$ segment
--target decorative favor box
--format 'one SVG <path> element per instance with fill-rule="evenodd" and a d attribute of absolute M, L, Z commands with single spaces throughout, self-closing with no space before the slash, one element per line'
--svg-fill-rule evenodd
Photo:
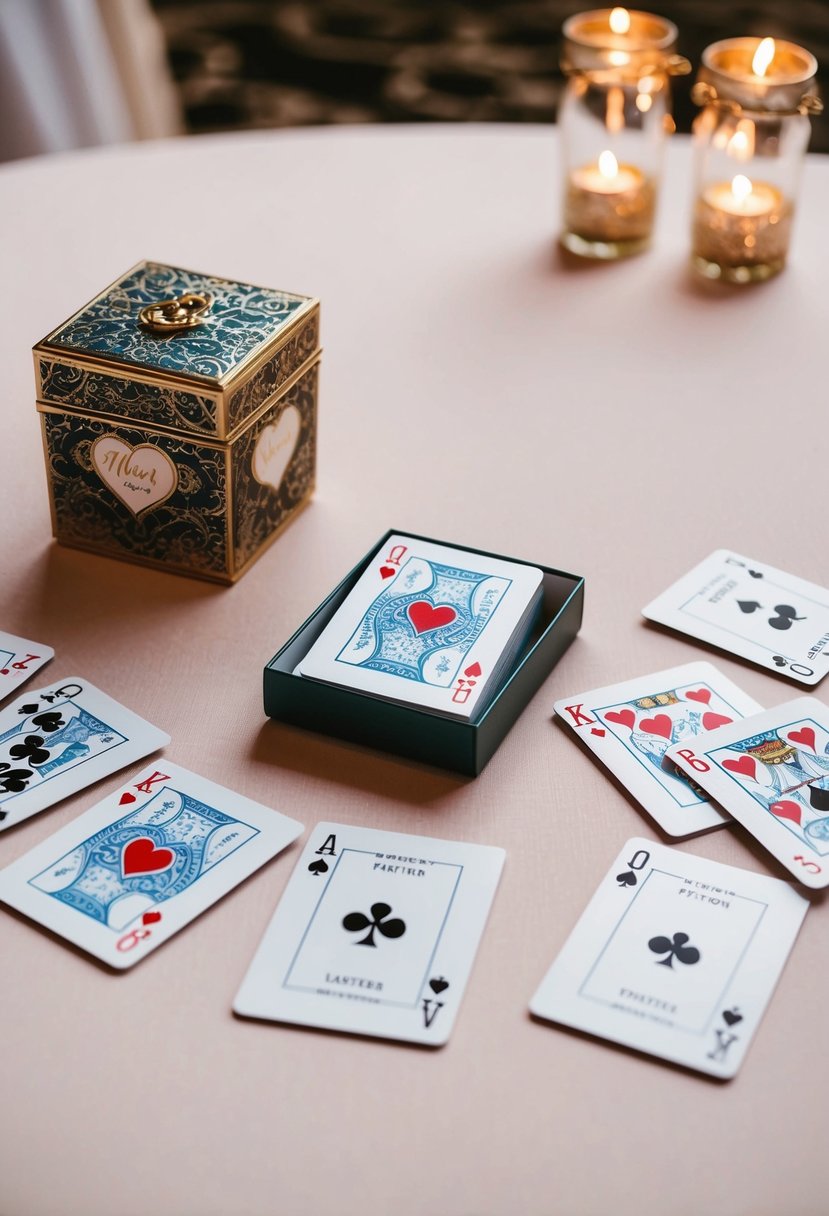
<path fill-rule="evenodd" d="M 264 670 L 264 707 L 269 717 L 471 776 L 478 776 L 529 701 L 579 631 L 583 613 L 584 578 L 531 562 L 543 572 L 543 600 L 536 626 L 507 679 L 472 722 L 448 718 L 413 707 L 377 699 L 363 693 L 294 675 L 293 670 L 335 613 L 377 552 L 396 532 L 441 544 L 433 538 L 417 536 L 406 529 L 390 529 L 276 654 Z M 452 543 L 453 548 L 505 560 L 516 559 Z"/>
<path fill-rule="evenodd" d="M 55 538 L 63 544 L 224 583 L 235 581 L 307 502 L 314 488 L 320 305 L 316 299 L 211 277 L 156 263 L 141 262 L 33 348 Z"/>

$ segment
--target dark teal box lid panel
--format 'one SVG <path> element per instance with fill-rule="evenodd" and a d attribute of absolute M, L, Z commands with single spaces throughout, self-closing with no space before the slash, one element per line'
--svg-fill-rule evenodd
<path fill-rule="evenodd" d="M 584 578 L 532 562 L 543 571 L 543 598 L 539 619 L 529 641 L 505 683 L 473 723 L 447 719 L 412 707 L 381 701 L 356 691 L 330 686 L 292 674 L 294 668 L 325 627 L 376 553 L 395 532 L 403 531 L 417 539 L 446 544 L 400 529 L 390 529 L 275 655 L 264 669 L 264 707 L 268 717 L 471 776 L 479 775 L 525 707 L 578 632 L 583 617 Z M 507 561 L 516 559 L 453 543 L 453 547 Z"/>
<path fill-rule="evenodd" d="M 53 347 L 70 352 L 93 355 L 152 372 L 165 371 L 179 378 L 197 377 L 217 385 L 237 371 L 247 358 L 271 342 L 302 307 L 309 302 L 307 297 L 219 278 L 153 262 L 137 265 L 45 339 Z M 208 321 L 194 329 L 176 332 L 161 338 L 136 324 L 136 317 L 145 305 L 194 293 L 206 293 L 212 298 Z"/>

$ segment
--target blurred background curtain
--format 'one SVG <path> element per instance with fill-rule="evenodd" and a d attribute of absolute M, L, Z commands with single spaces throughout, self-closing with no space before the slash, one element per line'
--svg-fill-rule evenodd
<path fill-rule="evenodd" d="M 180 106 L 167 64 L 165 42 L 156 19 L 146 0 L 0 0 L 0 156 L 2 160 L 101 144 L 166 136 L 182 131 Z"/>

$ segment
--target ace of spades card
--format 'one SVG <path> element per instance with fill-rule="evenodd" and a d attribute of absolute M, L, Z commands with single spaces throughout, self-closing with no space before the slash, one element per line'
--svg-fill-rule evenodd
<path fill-rule="evenodd" d="M 829 590 L 725 549 L 717 550 L 642 610 L 644 617 L 690 635 L 802 683 L 814 686 L 829 672 Z"/>
<path fill-rule="evenodd" d="M 233 1004 L 239 1015 L 437 1046 L 444 1044 L 450 1035 L 506 856 L 502 849 L 323 822 L 314 829 Z"/>
<path fill-rule="evenodd" d="M 701 858 L 637 837 L 624 846 L 529 1004 L 532 1014 L 726 1080 L 736 1074 L 769 1001 L 808 908 L 808 902 L 787 883 Z"/>

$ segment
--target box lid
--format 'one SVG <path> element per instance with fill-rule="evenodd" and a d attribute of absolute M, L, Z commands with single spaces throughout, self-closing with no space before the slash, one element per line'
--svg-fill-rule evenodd
<path fill-rule="evenodd" d="M 164 400 L 155 400 L 157 425 L 211 432 L 224 438 L 318 351 L 317 299 L 202 274 L 147 260 L 135 266 L 34 347 L 40 399 L 49 402 L 59 401 L 87 411 L 146 417 L 151 387 L 177 387 L 198 400 L 198 408 L 178 408 L 165 417 Z M 74 372 L 73 391 L 68 399 L 66 378 L 55 373 L 53 361 Z M 120 383 L 130 384 L 133 403 L 116 400 Z M 88 368 L 96 374 L 78 385 L 78 368 Z M 268 366 L 280 350 L 286 352 L 280 366 Z M 291 338 L 308 328 L 304 342 L 291 344 Z M 135 383 L 148 385 L 147 392 L 135 397 Z"/>

